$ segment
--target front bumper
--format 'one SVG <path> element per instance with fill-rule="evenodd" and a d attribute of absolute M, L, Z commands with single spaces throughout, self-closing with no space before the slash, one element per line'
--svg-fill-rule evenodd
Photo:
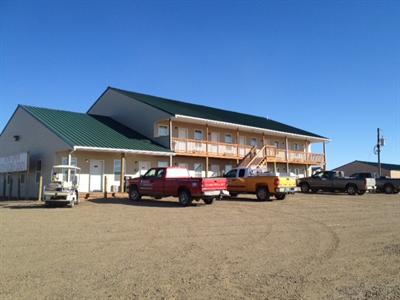
<path fill-rule="evenodd" d="M 300 188 L 298 187 L 279 187 L 275 189 L 275 193 L 292 194 L 293 194 L 300 191 Z"/>

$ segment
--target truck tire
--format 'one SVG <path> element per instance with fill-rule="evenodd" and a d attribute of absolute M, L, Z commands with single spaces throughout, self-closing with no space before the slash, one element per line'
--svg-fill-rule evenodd
<path fill-rule="evenodd" d="M 308 183 L 305 182 L 300 184 L 300 188 L 302 193 L 308 193 L 310 191 L 310 187 Z"/>
<path fill-rule="evenodd" d="M 206 197 L 208 198 L 203 198 L 203 202 L 204 201 L 206 205 L 210 205 L 214 202 L 215 198 L 211 197 Z"/>
<path fill-rule="evenodd" d="M 284 200 L 286 198 L 286 194 L 282 193 L 277 193 L 276 195 L 275 193 L 275 198 L 278 200 Z"/>
<path fill-rule="evenodd" d="M 394 187 L 390 184 L 386 184 L 383 189 L 385 194 L 393 194 L 394 192 Z"/>
<path fill-rule="evenodd" d="M 129 200 L 132 201 L 139 201 L 141 198 L 141 196 L 136 186 L 134 186 L 129 189 Z"/>
<path fill-rule="evenodd" d="M 190 205 L 192 202 L 192 197 L 190 193 L 190 192 L 185 189 L 181 189 L 183 190 L 180 190 L 178 195 L 179 197 L 179 201 L 181 205 L 185 207 Z"/>
<path fill-rule="evenodd" d="M 350 184 L 346 186 L 346 191 L 348 195 L 356 195 L 358 192 L 357 186 L 354 185 L 354 184 Z"/>
<path fill-rule="evenodd" d="M 262 186 L 257 188 L 256 193 L 257 199 L 260 201 L 269 201 L 270 199 L 270 194 L 267 188 L 268 187 Z"/>

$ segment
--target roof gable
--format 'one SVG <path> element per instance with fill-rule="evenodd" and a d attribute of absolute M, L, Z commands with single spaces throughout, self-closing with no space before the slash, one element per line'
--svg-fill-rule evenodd
<path fill-rule="evenodd" d="M 28 106 L 20 106 L 26 111 L 48 128 L 68 144 L 72 146 L 133 150 L 161 152 L 170 152 L 170 150 L 152 142 L 140 134 L 121 124 L 109 117 L 92 115 L 80 113 Z"/>
<path fill-rule="evenodd" d="M 317 138 L 326 139 L 325 137 L 285 124 L 269 119 L 262 117 L 210 107 L 206 106 L 174 100 L 159 97 L 133 92 L 123 90 L 111 87 L 108 88 L 136 100 L 173 115 L 182 115 L 192 117 L 224 122 L 276 131 L 313 137 Z"/>

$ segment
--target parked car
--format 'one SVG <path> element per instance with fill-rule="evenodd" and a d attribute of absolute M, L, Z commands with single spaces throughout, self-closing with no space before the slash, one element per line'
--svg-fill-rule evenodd
<path fill-rule="evenodd" d="M 383 192 L 387 194 L 399 193 L 400 191 L 400 179 L 397 179 L 385 177 L 378 177 L 380 178 L 375 178 L 376 182 L 376 191 L 379 192 Z M 356 173 L 351 175 L 351 177 L 360 178 L 374 178 L 373 174 L 371 173 Z"/>
<path fill-rule="evenodd" d="M 128 184 L 129 188 L 129 199 L 132 201 L 136 201 L 140 200 L 142 196 L 151 196 L 157 199 L 171 196 L 179 198 L 179 202 L 184 206 L 187 206 L 191 204 L 193 200 L 198 201 L 201 199 L 207 204 L 212 204 L 215 199 L 224 195 L 229 195 L 227 188 L 227 180 L 223 178 L 191 178 L 187 169 L 186 168 L 170 167 L 165 168 L 153 168 L 141 177 L 130 179 Z"/>
<path fill-rule="evenodd" d="M 337 191 L 346 192 L 350 195 L 354 195 L 358 194 L 361 195 L 368 191 L 375 191 L 376 182 L 374 178 L 362 178 L 344 177 L 343 172 L 337 171 L 322 171 L 324 172 L 319 172 L 310 177 L 303 178 L 298 180 L 298 185 L 303 193 L 311 192 L 326 191 L 333 192 Z"/>
<path fill-rule="evenodd" d="M 274 173 L 258 173 L 256 169 L 246 168 L 235 168 L 226 173 L 224 177 L 228 179 L 228 190 L 231 196 L 236 196 L 239 194 L 255 194 L 258 200 L 262 201 L 271 200 L 270 196 L 275 196 L 276 199 L 281 200 L 285 199 L 286 195 L 295 193 L 297 190 L 295 177 L 287 176 L 279 176 Z"/>

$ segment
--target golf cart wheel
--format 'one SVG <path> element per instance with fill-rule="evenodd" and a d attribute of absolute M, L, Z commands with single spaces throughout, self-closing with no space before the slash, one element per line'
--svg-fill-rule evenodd
<path fill-rule="evenodd" d="M 204 204 L 210 205 L 214 202 L 215 198 L 211 197 L 205 197 L 207 198 L 203 198 L 203 201 L 206 203 Z"/>
<path fill-rule="evenodd" d="M 129 200 L 132 201 L 139 201 L 141 198 L 141 196 L 137 188 L 137 187 L 134 186 L 129 189 Z"/>
<path fill-rule="evenodd" d="M 276 195 L 275 193 L 275 198 L 278 200 L 284 200 L 286 198 L 286 194 L 282 193 L 277 193 Z"/>
<path fill-rule="evenodd" d="M 357 187 L 355 185 L 351 184 L 350 184 L 346 187 L 346 191 L 348 195 L 356 195 L 358 191 L 357 192 Z"/>
<path fill-rule="evenodd" d="M 269 201 L 270 199 L 270 195 L 268 190 L 267 187 L 263 186 L 259 187 L 258 186 L 256 193 L 257 199 L 260 201 Z"/>
<path fill-rule="evenodd" d="M 182 190 L 180 190 L 178 195 L 179 197 L 179 201 L 181 205 L 185 207 L 190 205 L 192 202 L 192 197 L 189 191 L 188 191 L 184 189 Z"/>

